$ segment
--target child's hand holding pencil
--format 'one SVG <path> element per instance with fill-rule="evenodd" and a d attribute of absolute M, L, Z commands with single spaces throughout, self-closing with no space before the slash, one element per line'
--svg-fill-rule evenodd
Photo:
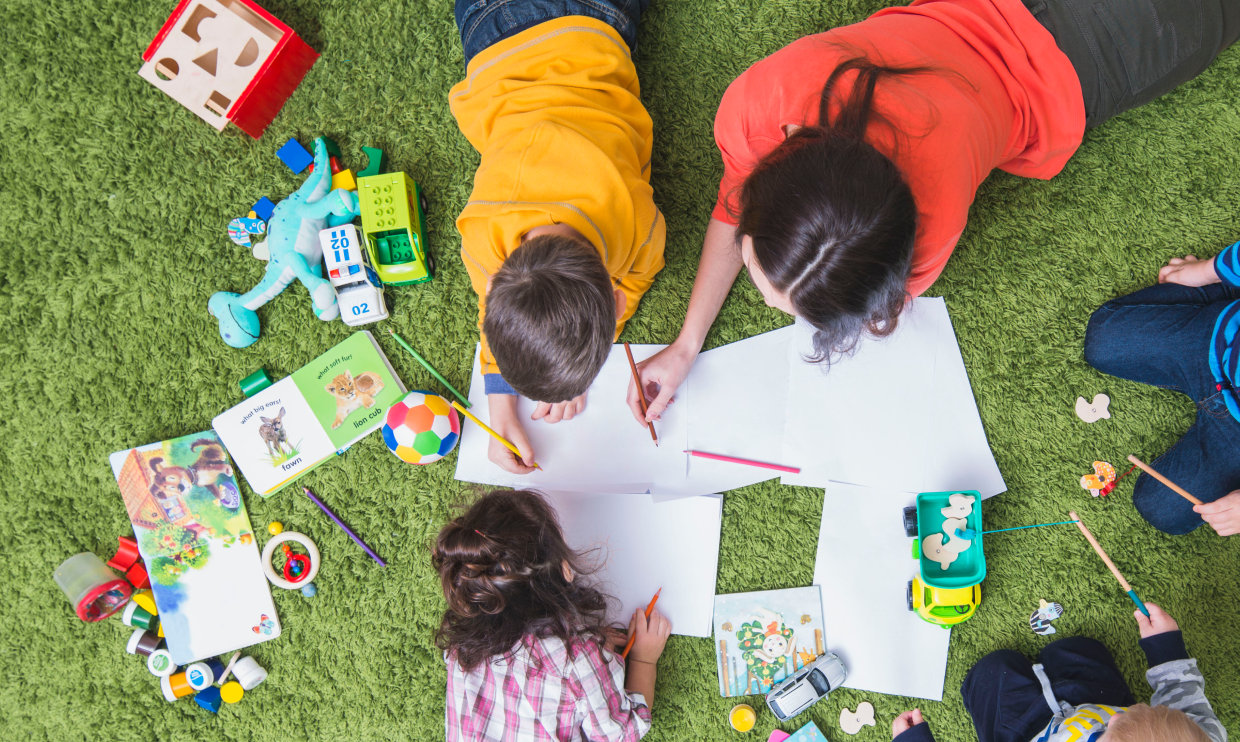
<path fill-rule="evenodd" d="M 534 458 L 534 453 L 516 412 L 517 397 L 513 395 L 491 394 L 488 398 L 490 425 L 486 425 L 456 402 L 451 403 L 458 411 L 484 429 L 492 437 L 488 444 L 488 459 L 507 471 L 519 474 L 528 474 L 540 468 Z"/>

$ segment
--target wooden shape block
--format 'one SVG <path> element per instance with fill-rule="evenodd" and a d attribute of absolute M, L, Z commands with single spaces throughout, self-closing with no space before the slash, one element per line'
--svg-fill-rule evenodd
<path fill-rule="evenodd" d="M 275 153 L 295 174 L 302 173 L 313 161 L 313 156 L 295 139 L 290 139 Z"/>
<path fill-rule="evenodd" d="M 106 563 L 111 568 L 121 572 L 127 571 L 138 561 L 139 555 L 136 542 L 128 537 L 122 536 L 118 538 L 118 548 L 117 552 L 112 559 Z"/>
<path fill-rule="evenodd" d="M 154 600 L 152 591 L 148 589 L 143 589 L 132 594 L 132 600 L 144 609 L 153 615 L 157 615 L 158 611 Z"/>
<path fill-rule="evenodd" d="M 135 588 L 142 589 L 146 589 L 150 587 L 149 577 L 145 568 L 141 562 L 136 562 L 126 573 L 126 578 Z"/>
<path fill-rule="evenodd" d="M 358 173 L 358 177 L 365 177 L 380 174 L 382 165 L 383 151 L 378 148 L 363 146 L 362 150 L 367 155 L 368 159 L 367 167 Z"/>
<path fill-rule="evenodd" d="M 357 191 L 357 182 L 351 169 L 346 169 L 334 174 L 332 178 L 332 189 L 342 188 L 351 191 Z"/>

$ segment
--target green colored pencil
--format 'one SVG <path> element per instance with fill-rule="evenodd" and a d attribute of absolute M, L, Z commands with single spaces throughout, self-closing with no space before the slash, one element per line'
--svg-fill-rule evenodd
<path fill-rule="evenodd" d="M 389 330 L 390 335 L 410 354 L 436 379 L 451 391 L 467 408 L 472 406 L 470 402 L 442 376 L 419 354 L 405 341 L 400 336 L 390 329 Z"/>

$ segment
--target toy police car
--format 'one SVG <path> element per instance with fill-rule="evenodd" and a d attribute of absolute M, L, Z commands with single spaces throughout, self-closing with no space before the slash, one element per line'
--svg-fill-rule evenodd
<path fill-rule="evenodd" d="M 799 714 L 840 686 L 847 678 L 847 669 L 837 655 L 832 652 L 828 652 L 776 687 L 766 697 L 767 705 L 778 720 L 782 722 Z"/>
<path fill-rule="evenodd" d="M 385 319 L 389 316 L 383 296 L 382 285 L 378 277 L 365 261 L 363 246 L 359 241 L 356 229 L 351 223 L 323 229 L 319 235 L 328 277 L 336 291 L 342 321 L 348 326 L 358 326 Z"/>

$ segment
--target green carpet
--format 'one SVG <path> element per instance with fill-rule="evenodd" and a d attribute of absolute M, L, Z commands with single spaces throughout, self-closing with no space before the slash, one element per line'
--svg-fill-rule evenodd
<path fill-rule="evenodd" d="M 467 385 L 476 333 L 476 301 L 459 260 L 453 219 L 467 198 L 478 159 L 448 114 L 447 90 L 462 75 L 462 56 L 449 2 L 264 2 L 323 55 L 259 142 L 232 128 L 219 134 L 137 76 L 140 55 L 174 6 L 173 0 L 148 3 L 10 0 L 0 4 L 0 227 L 5 256 L 0 281 L 0 400 L 0 582 L 0 738 L 7 740 L 430 740 L 443 737 L 444 666 L 431 638 L 444 606 L 426 545 L 471 487 L 453 481 L 454 458 L 422 469 L 398 462 L 374 435 L 306 478 L 391 564 L 381 571 L 302 496 L 288 491 L 265 501 L 244 490 L 253 522 L 261 537 L 272 519 L 311 536 L 325 555 L 316 599 L 274 590 L 285 635 L 251 652 L 272 674 L 265 684 L 213 718 L 188 701 L 167 705 L 141 661 L 123 652 L 129 632 L 117 619 L 90 626 L 77 620 L 49 576 L 61 559 L 84 550 L 109 558 L 129 523 L 106 459 L 115 450 L 207 429 L 213 416 L 242 399 L 236 382 L 259 366 L 282 378 L 348 335 L 346 326 L 314 319 L 304 289 L 296 285 L 262 309 L 263 339 L 244 351 L 225 347 L 204 307 L 211 292 L 251 288 L 264 266 L 227 240 L 224 226 L 262 195 L 280 199 L 301 182 L 273 154 L 286 139 L 329 135 L 341 144 L 347 166 L 364 166 L 361 145 L 376 145 L 424 187 L 431 201 L 429 242 L 440 272 L 430 285 L 393 289 L 391 326 L 408 338 L 456 385 Z M 1010 490 L 985 504 L 988 529 L 1061 519 L 1078 508 L 1140 593 L 1179 618 L 1223 724 L 1240 725 L 1239 540 L 1222 541 L 1208 529 L 1171 539 L 1146 526 L 1130 505 L 1131 478 L 1107 499 L 1092 500 L 1076 483 L 1094 459 L 1155 458 L 1191 424 L 1194 406 L 1183 396 L 1102 376 L 1083 363 L 1081 345 L 1087 316 L 1104 301 L 1149 284 L 1165 259 L 1188 252 L 1209 255 L 1240 236 L 1240 49 L 1231 49 L 1197 81 L 1092 133 L 1064 172 L 1049 183 L 995 173 L 981 188 L 956 255 L 930 294 L 946 297 L 992 448 Z M 711 136 L 714 111 L 727 83 L 751 63 L 802 35 L 864 19 L 882 1 L 655 0 L 642 22 L 636 61 L 656 133 L 652 181 L 668 225 L 667 265 L 624 334 L 627 341 L 670 342 L 682 321 L 721 167 Z M 839 709 L 868 699 L 880 720 L 856 739 L 886 741 L 894 714 L 919 704 L 941 740 L 974 739 L 957 690 L 969 666 L 987 652 L 1008 646 L 1032 655 L 1051 639 L 1031 635 L 1026 619 L 1040 597 L 1065 605 L 1058 635 L 1086 634 L 1106 641 L 1139 699 L 1150 697 L 1129 602 L 1081 538 L 1066 526 L 987 539 L 989 571 L 978 615 L 954 631 L 942 704 L 841 690 L 785 728 L 813 720 L 837 742 Z M 718 592 L 801 586 L 810 583 L 822 492 L 766 483 L 726 494 Z M 651 740 L 730 739 L 710 640 L 672 637 L 661 666 Z M 708 339 L 713 347 L 787 324 L 740 280 Z M 1071 412 L 1075 396 L 1110 393 L 1114 418 L 1086 426 Z M 396 369 L 410 387 L 438 388 L 427 373 L 385 340 Z M 765 739 L 774 721 L 764 710 L 752 739 Z"/>

